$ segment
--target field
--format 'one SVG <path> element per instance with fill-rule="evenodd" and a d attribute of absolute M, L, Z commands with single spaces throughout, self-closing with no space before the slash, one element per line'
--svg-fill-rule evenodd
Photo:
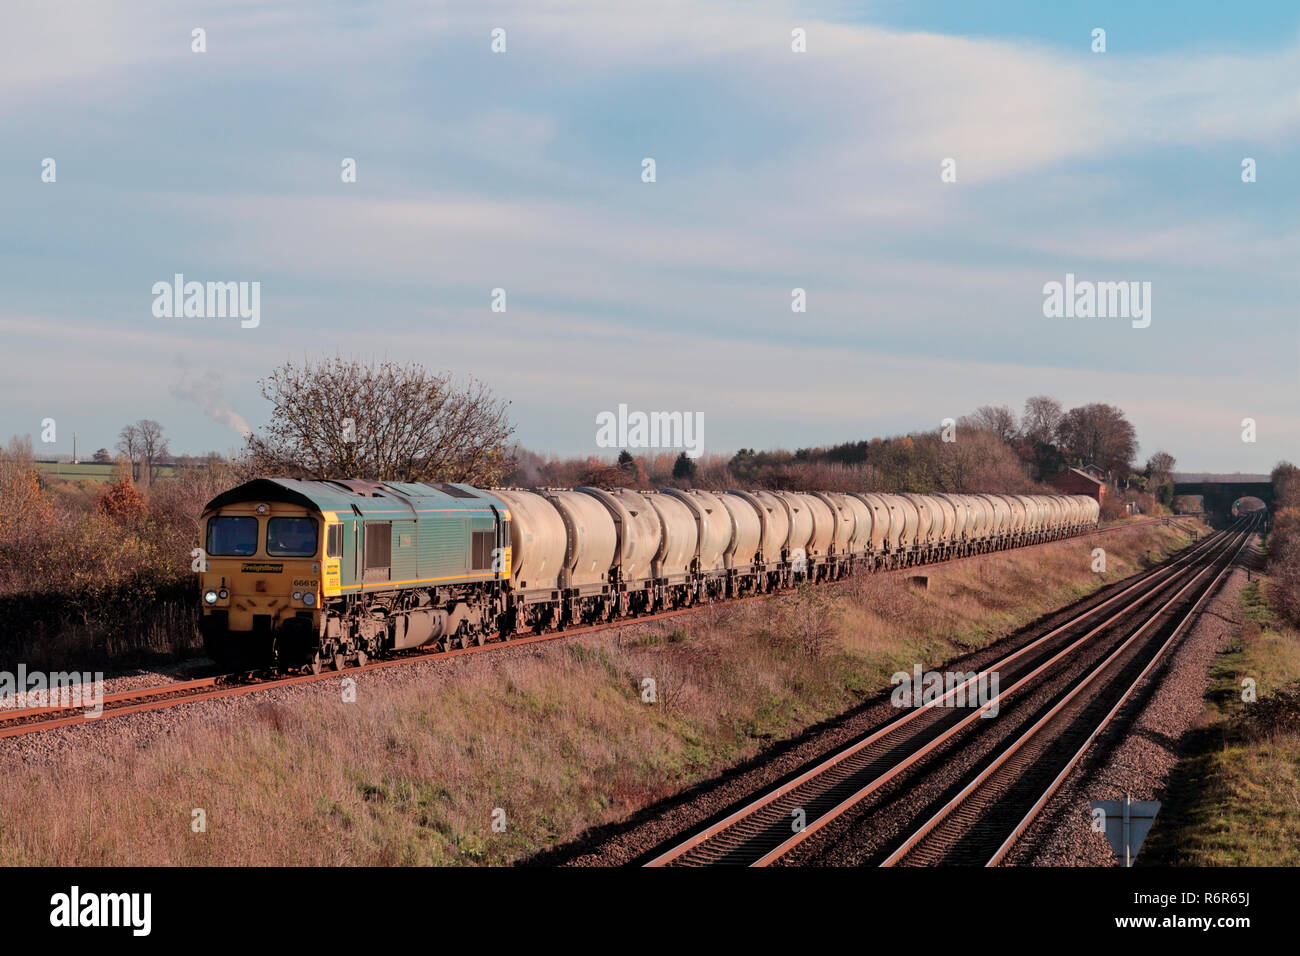
<path fill-rule="evenodd" d="M 35 461 L 34 466 L 38 472 L 45 476 L 76 482 L 86 480 L 104 483 L 112 481 L 116 474 L 117 467 L 116 463 L 79 462 L 75 464 L 64 462 Z M 171 477 L 175 470 L 170 464 L 156 467 L 157 477 Z"/>

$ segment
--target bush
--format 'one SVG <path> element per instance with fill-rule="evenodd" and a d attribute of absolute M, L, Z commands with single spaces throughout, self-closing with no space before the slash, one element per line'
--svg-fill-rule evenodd
<path fill-rule="evenodd" d="M 1241 738 L 1255 742 L 1268 740 L 1281 735 L 1300 734 L 1300 681 L 1259 699 L 1254 703 L 1243 708 L 1236 717 L 1236 731 Z"/>
<path fill-rule="evenodd" d="M 1267 590 L 1270 604 L 1281 617 L 1293 625 L 1300 625 L 1300 470 L 1285 462 L 1279 464 L 1272 473 L 1275 495 L 1273 522 L 1268 541 L 1270 585 Z"/>

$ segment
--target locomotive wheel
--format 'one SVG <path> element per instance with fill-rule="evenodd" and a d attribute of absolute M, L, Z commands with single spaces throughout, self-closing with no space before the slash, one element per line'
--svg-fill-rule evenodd
<path fill-rule="evenodd" d="M 315 675 L 320 673 L 322 669 L 322 662 L 320 654 L 317 651 L 313 653 L 304 666 L 304 671 L 309 674 Z"/>
<path fill-rule="evenodd" d="M 357 653 L 357 667 L 364 667 L 368 662 L 368 654 L 363 650 L 359 650 Z"/>
<path fill-rule="evenodd" d="M 346 661 L 343 653 L 339 652 L 333 656 L 333 666 L 335 671 L 341 671 L 344 669 Z"/>

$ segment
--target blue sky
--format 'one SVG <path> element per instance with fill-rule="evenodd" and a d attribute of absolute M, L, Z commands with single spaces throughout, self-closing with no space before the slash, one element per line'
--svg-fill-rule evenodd
<path fill-rule="evenodd" d="M 930 427 L 988 402 L 1019 406 L 1029 394 L 1121 405 L 1137 425 L 1144 455 L 1164 447 L 1187 469 L 1265 471 L 1280 458 L 1300 459 L 1300 189 L 1300 18 L 1294 3 L 731 3 L 667 0 L 663 3 L 19 3 L 7 5 L 0 54 L 0 328 L 7 373 L 0 381 L 0 435 L 32 433 L 40 453 L 111 446 L 122 423 L 149 416 L 163 422 L 177 451 L 236 448 L 240 418 L 258 428 L 269 413 L 255 383 L 284 360 L 332 355 L 409 360 L 485 381 L 510 402 L 520 442 L 540 452 L 595 454 L 595 415 L 618 408 L 703 412 L 705 452 L 810 445 Z M 1082 279 L 1152 283 L 1152 321 L 1044 318 L 1042 286 L 1070 272 Z M 260 281 L 262 321 L 155 318 L 151 286 L 179 272 L 199 281 Z M 57 420 L 58 443 L 39 445 L 42 418 Z M 791 288 L 807 289 L 808 313 L 790 313 Z M 358 160 L 358 182 L 340 182 L 342 158 Z M 190 52 L 193 27 L 207 29 L 207 53 Z M 642 157 L 657 160 L 657 183 L 640 181 Z M 807 54 L 790 52 L 793 28 L 807 30 Z M 490 52 L 490 31 L 507 30 L 507 53 Z M 495 287 L 507 289 L 507 313 L 489 311 Z M 940 182 L 940 163 L 955 158 L 958 182 Z M 1241 182 L 1242 158 L 1256 159 L 1257 182 Z M 41 182 L 43 158 L 57 160 L 57 182 Z M 1091 52 L 1093 27 L 1106 29 L 1106 53 Z M 1257 442 L 1240 441 L 1245 417 L 1257 420 Z"/>

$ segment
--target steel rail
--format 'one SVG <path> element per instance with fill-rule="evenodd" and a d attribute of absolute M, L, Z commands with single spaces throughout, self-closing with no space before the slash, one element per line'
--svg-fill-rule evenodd
<path fill-rule="evenodd" d="M 1156 582 L 1156 586 L 1135 598 L 1125 607 L 1083 635 L 999 694 L 999 699 L 1023 689 L 1034 678 L 1155 595 L 1167 582 L 1159 579 L 1176 575 L 1179 567 L 1216 548 L 1232 531 L 1226 530 L 1205 539 L 1189 553 L 1145 573 L 1122 590 L 1006 656 L 932 700 L 897 717 L 853 744 L 848 745 L 794 778 L 769 791 L 649 861 L 646 866 L 668 866 L 710 842 L 724 842 L 725 833 L 742 826 L 760 812 L 804 784 L 822 777 L 885 737 L 943 705 L 988 674 L 995 672 L 1093 617 L 1145 585 Z M 830 811 L 820 815 L 750 865 L 765 866 L 784 855 L 855 804 L 930 753 L 992 706 L 992 701 L 973 712 L 920 749 L 911 752 Z"/>
<path fill-rule="evenodd" d="M 1218 560 L 1231 549 L 1231 545 L 1186 583 L 1183 587 L 1109 655 L 1073 686 L 1071 690 L 1045 714 L 1000 753 L 992 762 L 900 844 L 880 865 L 885 867 L 897 865 L 918 847 L 930 833 L 962 805 L 981 787 L 1016 753 L 1039 733 L 1049 722 L 1111 666 L 1149 628 L 1198 581 L 1213 569 Z M 995 865 L 1054 792 L 1088 746 L 1131 692 L 1136 682 L 1124 694 L 1120 701 L 1061 773 L 1012 835 L 987 865 Z M 1254 532 L 1248 528 L 1241 533 L 1241 541 L 1226 563 L 1183 618 L 1139 677 L 1139 681 L 1178 634 L 1225 573 L 1231 568 Z"/>

